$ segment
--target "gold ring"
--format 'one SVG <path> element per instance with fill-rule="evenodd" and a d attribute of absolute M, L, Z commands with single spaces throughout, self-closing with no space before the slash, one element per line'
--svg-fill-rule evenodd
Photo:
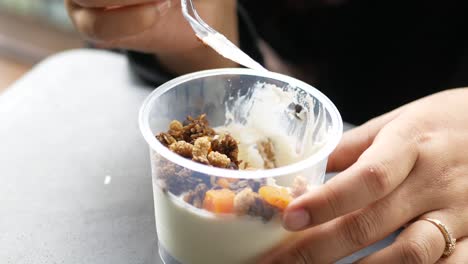
<path fill-rule="evenodd" d="M 440 230 L 444 237 L 446 243 L 444 251 L 442 257 L 449 257 L 454 252 L 456 243 L 456 239 L 453 238 L 452 233 L 448 230 L 447 226 L 440 221 L 435 219 L 428 218 L 424 218 L 421 220 L 425 220 L 433 224 Z"/>

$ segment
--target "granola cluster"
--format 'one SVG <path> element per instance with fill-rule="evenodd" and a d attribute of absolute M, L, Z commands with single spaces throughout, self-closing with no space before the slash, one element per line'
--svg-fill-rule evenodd
<path fill-rule="evenodd" d="M 204 202 L 206 192 L 209 190 L 207 185 L 203 183 L 201 183 L 196 186 L 194 190 L 192 190 L 189 192 L 183 197 L 184 201 L 196 207 L 201 209 L 203 205 L 203 200 Z"/>
<path fill-rule="evenodd" d="M 269 140 L 261 142 L 259 142 L 258 147 L 259 152 L 264 159 L 264 167 L 268 169 L 276 168 L 276 160 L 274 152 L 274 147 L 272 142 L 269 138 Z"/>
<path fill-rule="evenodd" d="M 158 157 L 155 157 L 155 163 L 156 173 L 158 177 L 157 181 L 164 192 L 169 191 L 175 195 L 179 195 L 186 192 L 194 189 L 200 184 L 204 183 L 206 180 L 206 176 L 199 174 L 197 178 L 192 172 L 192 171 Z"/>
<path fill-rule="evenodd" d="M 292 198 L 300 195 L 305 192 L 307 184 L 303 178 L 296 179 L 292 192 L 285 188 L 268 185 L 266 179 L 233 179 L 210 176 L 189 170 L 159 157 L 155 158 L 157 174 L 157 180 L 163 191 L 169 192 L 177 196 L 181 196 L 184 201 L 197 208 L 208 210 L 217 213 L 230 213 L 238 215 L 248 215 L 262 218 L 264 222 L 272 219 L 276 214 L 285 208 Z M 239 150 L 237 141 L 229 134 L 217 134 L 214 129 L 210 127 L 205 115 L 201 115 L 196 118 L 188 117 L 183 123 L 175 120 L 170 123 L 168 131 L 160 133 L 155 136 L 160 142 L 174 152 L 185 158 L 210 166 L 235 170 L 244 169 L 248 169 L 248 163 L 242 163 L 238 158 Z M 258 143 L 258 149 L 264 160 L 264 168 L 276 168 L 276 163 L 273 144 L 270 140 Z"/>
<path fill-rule="evenodd" d="M 184 141 L 191 144 L 194 144 L 195 140 L 201 137 L 208 136 L 213 136 L 217 133 L 209 126 L 205 113 L 196 118 L 190 116 L 182 123 L 177 120 L 173 120 L 169 125 L 169 129 L 166 133 L 161 133 L 156 136 L 159 141 L 166 146 L 169 146 L 174 143 L 178 141 Z"/>
<path fill-rule="evenodd" d="M 195 118 L 190 116 L 182 123 L 176 120 L 172 121 L 167 132 L 159 133 L 156 137 L 160 142 L 174 152 L 184 157 L 203 164 L 221 168 L 238 169 L 240 162 L 238 159 L 238 143 L 229 135 L 219 135 L 210 127 L 205 114 Z"/>

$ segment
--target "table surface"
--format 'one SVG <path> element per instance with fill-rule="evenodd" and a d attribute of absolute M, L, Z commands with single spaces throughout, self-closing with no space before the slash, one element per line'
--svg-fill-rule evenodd
<path fill-rule="evenodd" d="M 68 263 L 157 264 L 162 263 L 157 254 L 157 239 L 155 227 L 150 168 L 148 149 L 138 129 L 137 117 L 140 104 L 154 88 L 142 85 L 130 74 L 126 60 L 123 56 L 109 52 L 92 50 L 75 50 L 53 56 L 38 65 L 0 96 L 0 263 Z M 350 262 L 391 243 L 393 236 L 370 247 L 340 262 Z"/>

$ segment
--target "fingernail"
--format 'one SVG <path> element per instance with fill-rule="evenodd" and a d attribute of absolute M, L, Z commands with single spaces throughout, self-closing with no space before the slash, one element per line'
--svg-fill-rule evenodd
<path fill-rule="evenodd" d="M 168 10 L 172 7 L 172 0 L 167 0 L 157 4 L 156 8 L 159 14 L 162 15 L 166 14 Z"/>
<path fill-rule="evenodd" d="M 310 220 L 310 216 L 308 212 L 302 209 L 297 209 L 289 212 L 286 212 L 283 218 L 283 224 L 286 229 L 293 231 L 297 231 L 302 229 L 309 225 Z"/>

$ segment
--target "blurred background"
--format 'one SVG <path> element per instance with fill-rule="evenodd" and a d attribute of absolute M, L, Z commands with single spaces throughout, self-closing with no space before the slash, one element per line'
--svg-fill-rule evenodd
<path fill-rule="evenodd" d="M 83 46 L 83 42 L 73 28 L 65 10 L 63 0 L 0 0 L 0 93 L 4 91 L 12 82 L 19 78 L 35 64 L 50 55 L 54 53 Z"/>

